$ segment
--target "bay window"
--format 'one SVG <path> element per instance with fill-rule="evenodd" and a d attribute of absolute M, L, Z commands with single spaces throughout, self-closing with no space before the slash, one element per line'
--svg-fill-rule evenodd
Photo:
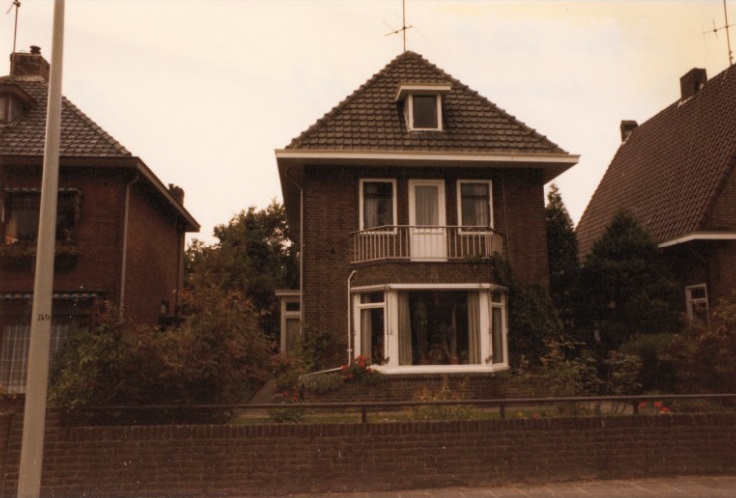
<path fill-rule="evenodd" d="M 353 295 L 354 314 L 353 327 L 356 355 L 361 354 L 368 357 L 386 373 L 412 373 L 489 371 L 508 368 L 506 293 L 504 289 L 489 286 L 485 288 L 464 288 L 460 285 L 430 288 L 421 285 L 387 285 L 387 290 L 379 292 L 360 291 Z"/>

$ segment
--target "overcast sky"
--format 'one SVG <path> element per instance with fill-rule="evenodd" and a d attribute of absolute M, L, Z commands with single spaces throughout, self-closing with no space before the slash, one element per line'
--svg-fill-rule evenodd
<path fill-rule="evenodd" d="M 203 227 L 195 237 L 213 243 L 212 229 L 251 205 L 261 208 L 281 196 L 274 154 L 402 52 L 402 37 L 386 34 L 401 27 L 402 0 L 67 0 L 66 7 L 63 94 L 152 169 L 165 184 L 174 183 L 186 189 L 186 206 Z M 581 155 L 580 163 L 555 180 L 576 224 L 620 142 L 619 127 L 621 119 L 646 120 L 679 98 L 679 78 L 693 67 L 704 67 L 711 78 L 729 66 L 725 30 L 715 35 L 711 30 L 725 24 L 723 0 L 677 1 L 492 1 L 407 0 L 407 46 L 571 153 Z M 16 49 L 27 52 L 30 45 L 41 45 L 43 54 L 50 59 L 53 6 L 52 0 L 21 0 Z M 14 13 L 11 9 L 0 24 L 0 53 L 12 53 Z M 736 23 L 736 0 L 728 3 L 729 22 Z M 0 58 L 0 74 L 8 74 L 8 56 Z M 3 15 L 13 0 L 2 0 Z M 736 28 L 732 28 L 732 45 L 736 46 Z"/>

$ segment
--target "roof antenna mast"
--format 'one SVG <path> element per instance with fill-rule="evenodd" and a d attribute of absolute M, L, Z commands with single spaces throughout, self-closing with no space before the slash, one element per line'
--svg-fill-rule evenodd
<path fill-rule="evenodd" d="M 704 31 L 703 34 L 707 33 L 711 31 L 715 34 L 716 39 L 718 35 L 718 31 L 725 30 L 726 34 L 729 61 L 729 65 L 733 65 L 733 52 L 731 48 L 730 37 L 730 33 L 729 28 L 734 25 L 728 23 L 728 16 L 726 0 L 723 0 L 723 4 L 725 23 L 723 26 L 717 27 L 715 25 L 715 20 L 713 23 L 713 29 L 708 31 Z"/>
<path fill-rule="evenodd" d="M 400 33 L 402 33 L 403 41 L 403 51 L 406 52 L 406 31 L 414 26 L 406 26 L 406 7 L 405 9 L 406 0 L 402 0 L 402 27 L 387 34 L 384 36 L 388 36 Z"/>
<path fill-rule="evenodd" d="M 13 45 L 13 49 L 12 53 L 16 52 L 17 27 L 18 23 L 18 10 L 21 4 L 19 0 L 13 0 L 10 6 L 6 12 L 7 15 L 14 6 L 15 8 L 15 15 L 14 28 Z"/>

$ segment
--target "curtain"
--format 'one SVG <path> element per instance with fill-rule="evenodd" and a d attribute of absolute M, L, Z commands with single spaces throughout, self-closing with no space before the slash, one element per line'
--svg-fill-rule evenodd
<path fill-rule="evenodd" d="M 481 364 L 480 343 L 480 301 L 478 292 L 468 291 L 467 296 L 468 322 L 468 333 L 469 353 L 468 364 Z"/>
<path fill-rule="evenodd" d="M 27 367 L 30 339 L 30 325 L 16 324 L 3 327 L 0 342 L 0 386 L 13 393 L 24 393 L 27 379 Z M 50 334 L 50 351 L 51 357 L 60 348 L 66 338 L 67 332 L 67 326 L 52 323 Z"/>
<path fill-rule="evenodd" d="M 491 309 L 492 344 L 493 364 L 505 363 L 503 343 L 503 308 L 494 306 Z"/>
<path fill-rule="evenodd" d="M 422 186 L 420 185 L 415 187 L 416 219 L 416 225 L 421 226 L 436 226 L 439 224 L 438 187 L 434 186 Z"/>
<path fill-rule="evenodd" d="M 398 326 L 399 348 L 399 365 L 412 365 L 412 350 L 411 325 L 409 299 L 408 292 L 399 292 L 397 296 L 398 304 Z"/>
<path fill-rule="evenodd" d="M 482 183 L 475 183 L 469 184 L 462 184 L 461 190 L 462 194 L 462 226 L 479 226 L 486 227 L 490 226 L 490 212 L 488 184 Z"/>
<path fill-rule="evenodd" d="M 372 318 L 371 309 L 362 309 L 360 318 L 361 326 L 360 334 L 361 354 L 362 355 L 370 359 L 372 351 L 371 350 Z"/>

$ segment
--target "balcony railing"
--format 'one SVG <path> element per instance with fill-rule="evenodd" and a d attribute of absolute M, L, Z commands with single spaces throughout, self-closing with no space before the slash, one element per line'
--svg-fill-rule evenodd
<path fill-rule="evenodd" d="M 449 226 L 403 226 L 383 226 L 352 233 L 351 262 L 357 263 L 389 259 L 395 259 L 415 261 L 449 261 L 481 259 L 491 257 L 495 252 L 503 254 L 503 234 L 487 227 Z"/>

